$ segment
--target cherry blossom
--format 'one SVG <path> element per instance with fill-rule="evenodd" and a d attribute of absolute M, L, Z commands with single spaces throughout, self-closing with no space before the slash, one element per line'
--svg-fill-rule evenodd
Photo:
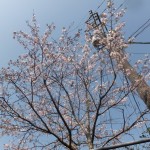
<path fill-rule="evenodd" d="M 130 83 L 126 76 L 130 76 L 135 69 L 124 68 L 124 64 L 128 59 L 128 55 L 124 50 L 129 46 L 124 37 L 123 28 L 126 24 L 118 21 L 122 17 L 125 11 L 115 12 L 113 1 L 108 0 L 107 7 L 107 12 L 100 15 L 103 25 L 95 29 L 88 27 L 93 33 L 92 38 L 88 32 L 85 33 L 85 42 L 80 42 L 82 37 L 79 30 L 75 35 L 70 35 L 67 29 L 63 28 L 60 36 L 56 41 L 50 38 L 55 29 L 55 24 L 47 25 L 46 31 L 41 36 L 40 29 L 34 14 L 31 22 L 26 22 L 30 30 L 29 34 L 22 31 L 14 32 L 14 37 L 26 50 L 26 54 L 20 55 L 16 61 L 10 60 L 7 67 L 0 70 L 1 74 L 0 78 L 1 88 L 0 86 L 1 135 L 8 135 L 14 138 L 14 141 L 4 145 L 5 149 L 24 150 L 34 150 L 42 149 L 46 150 L 55 149 L 65 149 L 76 150 L 84 148 L 92 150 L 94 148 L 123 142 L 123 138 L 132 138 L 132 134 L 128 134 L 137 127 L 142 128 L 145 122 L 144 117 L 149 111 L 145 108 L 140 115 L 135 108 L 137 105 L 129 100 L 140 83 L 144 78 L 149 79 L 149 58 L 145 56 L 145 60 L 138 60 L 135 65 L 142 65 L 140 77 L 135 79 L 134 84 Z M 110 16 L 115 23 L 103 33 L 103 26 L 110 23 Z M 103 46 L 96 49 L 92 46 Z"/>

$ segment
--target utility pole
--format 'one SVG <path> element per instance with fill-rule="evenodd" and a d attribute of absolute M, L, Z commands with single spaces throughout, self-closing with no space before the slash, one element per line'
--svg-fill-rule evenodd
<path fill-rule="evenodd" d="M 116 59 L 116 61 L 119 65 L 121 63 L 122 67 L 123 66 L 122 70 L 123 72 L 131 83 L 132 86 L 137 88 L 136 89 L 136 90 L 141 99 L 142 99 L 148 108 L 149 110 L 150 108 L 150 87 L 146 82 L 144 78 L 139 74 L 137 72 L 132 66 L 126 58 L 123 62 L 122 59 L 123 58 L 125 58 L 125 54 L 123 49 L 118 50 L 120 51 L 117 50 L 118 53 L 119 51 L 120 57 Z M 86 24 L 90 24 L 92 26 L 92 30 L 98 30 L 100 26 L 102 28 L 103 32 L 106 36 L 107 32 L 107 30 L 106 26 L 101 23 L 101 20 L 97 12 L 95 13 L 94 14 L 91 10 L 90 12 L 90 16 L 88 20 L 87 19 Z M 93 35 L 92 38 L 92 43 L 94 47 L 98 50 L 100 50 L 102 46 L 103 47 L 106 45 L 100 45 L 99 42 L 102 39 L 98 38 L 98 35 Z M 131 71 L 130 72 L 128 75 L 127 70 Z M 132 42 L 131 42 L 127 44 L 132 44 Z M 108 49 L 109 52 L 112 50 Z M 133 44 L 137 44 L 135 43 L 133 42 Z"/>

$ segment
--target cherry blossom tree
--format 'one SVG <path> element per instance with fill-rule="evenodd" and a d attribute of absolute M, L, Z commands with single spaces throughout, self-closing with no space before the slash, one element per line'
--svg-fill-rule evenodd
<path fill-rule="evenodd" d="M 15 61 L 10 60 L 7 68 L 2 68 L 0 72 L 1 89 L 0 104 L 1 122 L 0 126 L 1 130 L 1 136 L 7 135 L 13 138 L 11 142 L 5 145 L 5 149 L 22 150 L 36 150 L 40 149 L 49 150 L 68 149 L 72 150 L 85 149 L 93 149 L 123 143 L 128 141 L 124 139 L 135 140 L 134 135 L 137 128 L 141 129 L 148 120 L 145 116 L 150 111 L 145 107 L 141 108 L 143 112 L 139 112 L 136 104 L 132 99 L 133 94 L 137 98 L 137 93 L 145 83 L 148 86 L 145 79 L 149 80 L 148 72 L 149 58 L 147 57 L 140 61 L 138 60 L 135 65 L 140 68 L 140 79 L 132 76 L 134 70 L 128 67 L 128 55 L 124 50 L 129 46 L 128 42 L 124 38 L 122 30 L 125 24 L 118 20 L 123 16 L 124 10 L 116 12 L 112 3 L 108 1 L 106 13 L 102 13 L 100 17 L 102 25 L 94 29 L 88 25 L 84 43 L 80 42 L 82 37 L 80 30 L 72 36 L 68 32 L 67 28 L 63 28 L 59 39 L 53 41 L 52 34 L 55 29 L 54 24 L 47 25 L 46 32 L 42 35 L 34 14 L 32 20 L 33 21 L 26 23 L 31 31 L 29 34 L 22 31 L 14 32 L 14 38 L 26 49 L 27 53 L 22 55 Z M 103 29 L 107 24 L 107 29 L 104 33 Z M 94 32 L 92 37 L 90 31 Z M 98 47 L 94 49 L 93 45 Z M 96 41 L 92 39 L 96 37 Z"/>

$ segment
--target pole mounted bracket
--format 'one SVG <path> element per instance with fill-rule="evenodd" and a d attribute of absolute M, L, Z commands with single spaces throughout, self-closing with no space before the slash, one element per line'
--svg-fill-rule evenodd
<path fill-rule="evenodd" d="M 99 35 L 95 34 L 96 35 L 91 35 L 90 30 L 93 30 L 91 31 L 96 30 L 102 30 L 103 35 L 106 36 L 106 32 L 108 31 L 106 25 L 103 24 L 101 20 L 100 15 L 99 16 L 98 12 L 93 12 L 91 9 L 89 12 L 90 15 L 88 19 L 85 23 L 91 27 L 89 30 L 86 30 L 87 33 L 88 31 L 92 38 L 92 43 L 94 47 L 98 47 L 100 46 L 99 43 L 99 39 L 100 41 Z"/>

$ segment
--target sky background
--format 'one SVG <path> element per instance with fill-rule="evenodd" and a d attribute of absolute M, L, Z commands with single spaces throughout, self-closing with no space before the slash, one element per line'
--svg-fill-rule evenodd
<path fill-rule="evenodd" d="M 21 30 L 27 30 L 26 21 L 31 20 L 33 12 L 35 12 L 38 21 L 41 27 L 41 30 L 44 31 L 45 24 L 54 22 L 57 28 L 56 27 L 57 34 L 62 30 L 60 30 L 63 26 L 67 27 L 74 22 L 73 28 L 77 27 L 81 28 L 85 26 L 84 22 L 88 17 L 88 10 L 96 10 L 103 0 L 46 0 L 0 0 L 0 61 L 1 59 L 0 67 L 5 66 L 10 59 L 16 59 L 20 54 L 24 53 L 23 48 L 19 46 L 19 44 L 13 38 L 13 32 Z M 131 34 L 150 17 L 150 10 L 149 8 L 150 4 L 150 0 L 126 0 L 125 4 L 128 8 L 126 15 L 123 21 L 127 22 L 125 30 L 126 37 L 130 36 Z M 140 37 L 144 40 L 149 40 L 150 30 L 147 29 Z M 125 0 L 114 0 L 118 5 Z M 147 49 L 136 49 L 135 52 L 141 52 Z M 102 8 L 97 10 L 100 11 L 105 8 L 101 7 Z"/>
<path fill-rule="evenodd" d="M 44 31 L 45 24 L 54 22 L 56 26 L 56 30 L 57 34 L 60 32 L 62 27 L 67 27 L 74 22 L 74 26 L 71 28 L 76 29 L 81 28 L 85 26 L 84 22 L 89 18 L 88 10 L 96 10 L 103 0 L 0 0 L 0 68 L 7 65 L 8 61 L 11 59 L 15 59 L 21 54 L 25 52 L 21 46 L 13 38 L 13 32 L 21 30 L 25 31 L 27 30 L 26 21 L 31 20 L 33 12 L 36 14 L 36 17 L 41 27 L 41 31 Z M 142 25 L 146 21 L 150 18 L 150 0 L 126 0 L 125 6 L 128 8 L 125 16 L 122 20 L 126 22 L 125 33 L 126 37 L 128 37 Z M 140 53 L 150 53 L 150 45 L 138 46 L 133 46 L 127 50 L 132 53 L 131 59 L 136 60 L 144 55 Z M 150 28 L 149 28 L 137 38 L 137 41 L 150 41 Z M 4 143 L 8 138 L 3 138 L 0 142 L 0 150 Z M 125 0 L 114 0 L 117 5 L 119 5 Z M 104 8 L 103 6 L 97 11 L 101 12 Z"/>

